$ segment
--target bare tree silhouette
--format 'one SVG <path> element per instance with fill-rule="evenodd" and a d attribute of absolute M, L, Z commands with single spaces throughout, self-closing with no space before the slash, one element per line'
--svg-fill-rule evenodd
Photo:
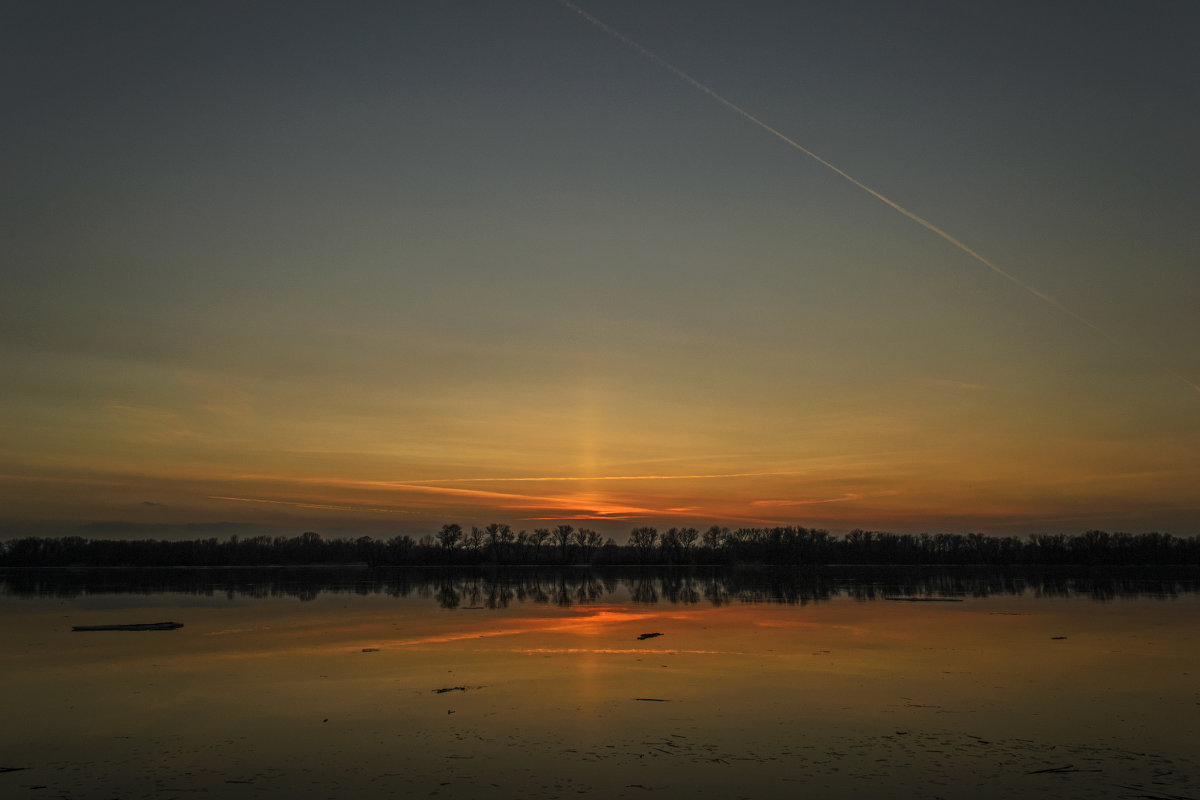
<path fill-rule="evenodd" d="M 632 530 L 630 536 L 630 543 L 635 549 L 640 559 L 644 562 L 649 561 L 649 556 L 654 547 L 656 541 L 658 537 L 658 533 L 656 529 L 652 527 L 639 527 Z"/>
<path fill-rule="evenodd" d="M 567 564 L 568 556 L 568 550 L 570 542 L 574 529 L 572 525 L 558 525 L 554 530 L 554 537 L 560 548 L 560 561 Z"/>
<path fill-rule="evenodd" d="M 597 532 L 584 528 L 580 528 L 575 532 L 574 537 L 577 544 L 580 550 L 581 560 L 586 563 L 590 560 L 591 553 L 597 548 L 602 540 Z"/>
<path fill-rule="evenodd" d="M 476 526 L 472 526 L 470 531 L 465 538 L 465 543 L 474 557 L 478 557 L 478 554 L 484 539 L 484 532 Z"/>
<path fill-rule="evenodd" d="M 497 522 L 463 536 L 461 526 L 451 523 L 414 541 L 409 534 L 380 540 L 365 535 L 350 539 L 325 539 L 313 531 L 292 538 L 263 536 L 179 541 L 28 537 L 0 541 L 0 568 L 167 566 L 363 565 L 369 567 L 478 564 L 486 557 L 500 563 L 542 563 L 541 548 L 549 541 L 557 545 L 559 563 L 569 563 L 575 554 L 592 565 L 649 564 L 761 564 L 818 566 L 831 564 L 998 565 L 1200 565 L 1200 536 L 1180 537 L 1155 532 L 1138 534 L 1093 530 L 1077 536 L 1036 534 L 1029 537 L 995 537 L 977 533 L 899 534 L 858 529 L 844 536 L 797 526 L 729 529 L 712 526 L 703 535 L 703 548 L 695 544 L 700 535 L 695 528 L 670 528 L 662 537 L 654 527 L 634 528 L 626 545 L 618 545 L 592 530 L 565 525 L 514 534 L 510 526 Z"/>
<path fill-rule="evenodd" d="M 542 547 L 551 537 L 551 533 L 549 529 L 543 528 L 539 528 L 534 530 L 531 538 L 534 544 L 534 564 L 539 563 L 540 551 Z"/>
<path fill-rule="evenodd" d="M 700 532 L 695 528 L 689 527 L 685 527 L 678 531 L 677 536 L 683 562 L 686 563 L 690 557 L 690 553 L 691 549 L 697 540 Z"/>
<path fill-rule="evenodd" d="M 461 538 L 463 533 L 461 526 L 455 523 L 450 523 L 442 526 L 437 535 L 438 540 L 444 549 L 449 550 L 455 547 Z"/>

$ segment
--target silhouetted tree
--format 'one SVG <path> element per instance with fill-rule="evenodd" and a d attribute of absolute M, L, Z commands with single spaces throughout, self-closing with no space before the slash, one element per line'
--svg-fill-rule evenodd
<path fill-rule="evenodd" d="M 466 535 L 465 540 L 466 545 L 471 551 L 473 556 L 478 557 L 479 552 L 484 540 L 484 532 L 476 526 L 472 526 L 470 532 Z"/>
<path fill-rule="evenodd" d="M 490 558 L 494 560 L 498 560 L 500 555 L 501 533 L 502 526 L 498 523 L 492 523 L 486 526 L 485 531 L 487 543 L 487 548 L 490 554 Z"/>
<path fill-rule="evenodd" d="M 580 551 L 582 561 L 587 563 L 590 559 L 590 555 L 601 542 L 601 537 L 594 531 L 584 528 L 579 528 L 574 535 L 575 539 Z"/>
<path fill-rule="evenodd" d="M 634 547 L 642 561 L 645 562 L 649 560 L 649 556 L 653 549 L 658 536 L 658 531 L 652 527 L 640 527 L 632 530 L 630 534 L 630 544 Z"/>
<path fill-rule="evenodd" d="M 843 537 L 831 536 L 828 531 L 792 526 L 763 529 L 741 528 L 734 531 L 713 526 L 703 536 L 704 549 L 697 553 L 693 543 L 699 535 L 694 528 L 673 528 L 661 537 L 653 527 L 634 528 L 625 547 L 603 539 L 596 531 L 564 525 L 514 535 L 509 525 L 488 525 L 490 557 L 504 563 L 539 563 L 541 546 L 551 539 L 558 545 L 560 562 L 569 563 L 573 543 L 583 561 L 594 564 L 694 563 L 699 557 L 731 563 L 795 565 L 845 564 L 1134 565 L 1200 564 L 1200 537 L 1180 538 L 1156 532 L 1135 535 L 1094 530 L 1077 536 L 1036 534 L 1027 538 L 987 536 L 979 533 L 898 534 L 858 529 Z M 460 550 L 462 528 L 451 523 L 415 542 L 411 535 L 395 536 L 385 542 L 364 535 L 353 539 L 324 539 L 314 531 L 291 537 L 211 538 L 186 541 L 84 539 L 77 536 L 54 538 L 26 537 L 0 542 L 0 567 L 245 566 L 313 564 L 365 564 L 369 566 L 478 563 L 484 532 L 474 527 Z"/>
<path fill-rule="evenodd" d="M 543 528 L 534 529 L 531 539 L 534 545 L 534 564 L 539 562 L 540 549 L 551 537 L 551 533 L 549 529 Z"/>
<path fill-rule="evenodd" d="M 512 559 L 512 546 L 515 539 L 515 535 L 508 524 L 501 524 L 499 539 L 502 553 L 500 557 L 502 561 L 508 561 Z"/>
<path fill-rule="evenodd" d="M 691 549 L 699 537 L 699 531 L 695 528 L 690 527 L 680 528 L 677 534 L 677 538 L 681 552 L 682 560 L 686 563 L 690 556 Z"/>
<path fill-rule="evenodd" d="M 388 559 L 391 564 L 407 564 L 412 563 L 412 554 L 416 544 L 410 535 L 395 536 L 387 541 L 388 549 Z"/>
<path fill-rule="evenodd" d="M 554 530 L 553 535 L 559 546 L 560 550 L 560 559 L 562 563 L 566 563 L 568 559 L 568 549 L 574 528 L 570 525 L 558 525 Z"/>
<path fill-rule="evenodd" d="M 452 523 L 443 525 L 437 535 L 438 540 L 444 549 L 449 550 L 455 547 L 461 538 L 463 533 L 461 526 L 455 523 Z"/>

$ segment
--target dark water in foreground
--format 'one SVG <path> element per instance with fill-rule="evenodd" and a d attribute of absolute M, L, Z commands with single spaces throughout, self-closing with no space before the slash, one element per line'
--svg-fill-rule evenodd
<path fill-rule="evenodd" d="M 309 570 L 46 572 L 0 575 L 0 675 L 4 680 L 0 767 L 28 767 L 0 775 L 4 797 L 530 797 L 875 797 L 1146 797 L 1200 797 L 1200 584 L 1195 573 L 875 570 L 621 571 L 527 570 L 493 572 Z M 185 624 L 175 631 L 71 633 L 71 626 L 168 621 Z"/>

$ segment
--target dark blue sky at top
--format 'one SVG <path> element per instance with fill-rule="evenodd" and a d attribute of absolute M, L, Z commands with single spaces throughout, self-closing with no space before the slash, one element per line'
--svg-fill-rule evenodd
<path fill-rule="evenodd" d="M 15 273 L 35 305 L 66 284 L 154 305 L 181 291 L 204 302 L 241 290 L 264 295 L 284 274 L 320 289 L 326 267 L 305 268 L 299 256 L 328 248 L 328 262 L 370 240 L 381 254 L 400 241 L 528 241 L 530 229 L 545 233 L 550 250 L 600 248 L 624 226 L 658 224 L 673 237 L 712 227 L 728 209 L 776 206 L 819 228 L 848 227 L 882 237 L 909 224 L 875 208 L 862 218 L 843 213 L 874 202 L 550 0 L 530 2 L 276 3 L 13 3 L 4 10 L 6 206 Z M 1100 254 L 1135 244 L 1152 281 L 1177 276 L 1181 243 L 1196 208 L 1200 171 L 1193 144 L 1200 136 L 1196 4 L 1183 2 L 958 3 L 596 2 L 585 8 L 814 151 L 986 252 L 1031 264 L 1024 277 L 1056 295 L 1085 285 L 1090 270 L 1120 271 L 1125 264 L 1077 263 L 1044 273 L 1035 262 L 1084 235 Z M 475 257 L 450 250 L 440 253 L 443 272 Z M 371 276 L 370 256 L 354 253 L 355 269 Z M 1124 296 L 1124 287 L 1095 301 L 1098 310 Z"/>
<path fill-rule="evenodd" d="M 147 157 L 264 156 L 278 146 L 350 145 L 382 148 L 389 138 L 453 129 L 466 145 L 523 131 L 536 140 L 553 132 L 583 134 L 577 145 L 584 151 L 590 137 L 575 120 L 584 117 L 598 137 L 617 125 L 607 117 L 667 102 L 694 107 L 703 99 L 627 52 L 558 3 L 540 2 L 265 3 L 14 3 L 6 11 L 7 138 L 24 149 L 57 155 L 59 161 Z M 844 138 L 870 152 L 894 135 L 894 161 L 925 137 L 952 144 L 955 129 L 993 130 L 997 149 L 1084 123 L 1096 126 L 1094 141 L 1077 143 L 1083 151 L 1154 142 L 1168 151 L 1196 129 L 1195 4 L 1181 2 L 997 3 L 862 3 L 601 2 L 585 7 L 743 106 L 789 124 L 793 135 L 831 148 Z"/>

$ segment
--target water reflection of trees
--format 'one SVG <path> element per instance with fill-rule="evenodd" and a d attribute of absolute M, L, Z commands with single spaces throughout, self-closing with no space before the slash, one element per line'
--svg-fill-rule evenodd
<path fill-rule="evenodd" d="M 1200 570 L 1193 568 L 1129 568 L 1104 570 L 1047 568 L 961 569 L 868 567 L 846 567 L 805 570 L 770 568 L 550 568 L 483 569 L 411 568 L 383 569 L 161 569 L 12 571 L 0 574 L 0 595 L 72 598 L 86 595 L 178 593 L 234 599 L 290 598 L 308 602 L 324 594 L 386 595 L 399 598 L 414 597 L 431 601 L 444 608 L 503 609 L 515 603 L 569 606 L 614 602 L 675 605 L 761 603 L 802 605 L 844 598 L 865 602 L 893 599 L 936 600 L 1010 596 L 1086 598 L 1101 602 L 1149 597 L 1168 598 L 1200 592 Z"/>

